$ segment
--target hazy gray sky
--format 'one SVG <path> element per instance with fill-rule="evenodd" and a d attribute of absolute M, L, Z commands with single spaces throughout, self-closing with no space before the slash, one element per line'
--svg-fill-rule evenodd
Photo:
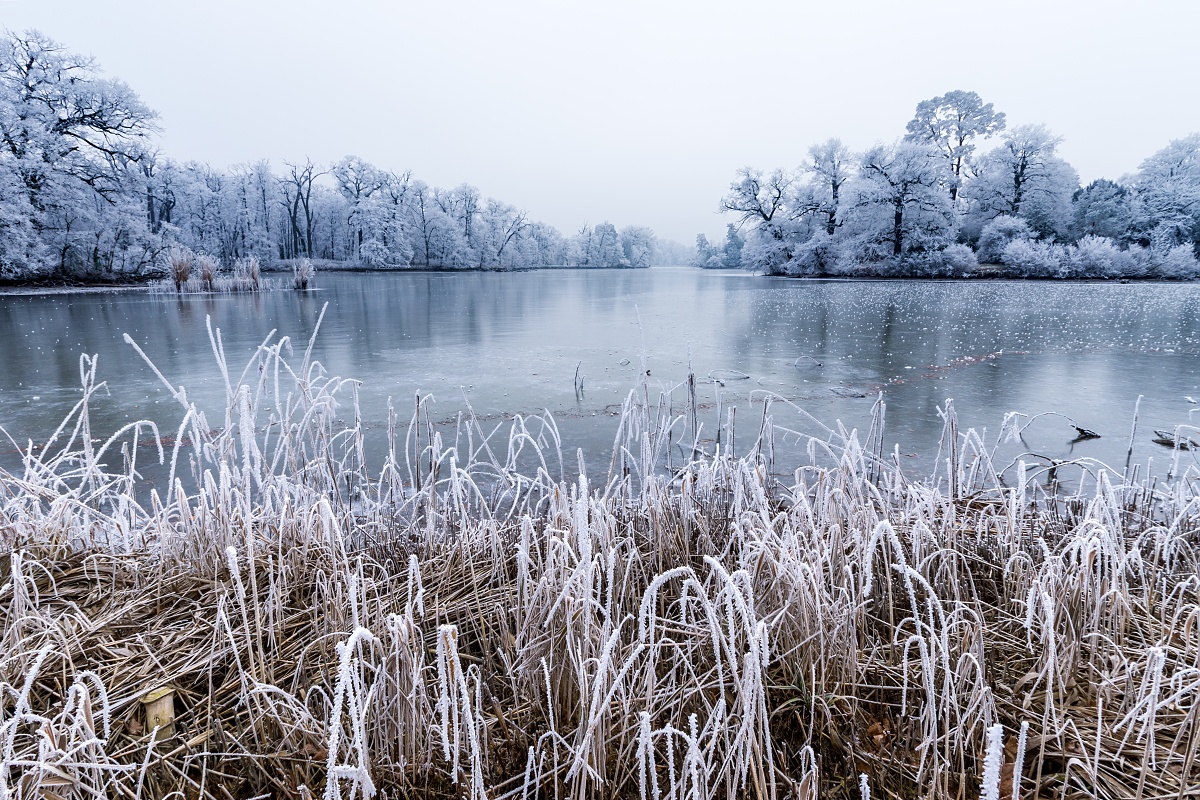
<path fill-rule="evenodd" d="M 160 114 L 162 149 L 177 160 L 200 159 L 222 167 L 261 158 L 331 162 L 349 153 L 445 187 L 468 182 L 570 233 L 584 223 L 648 224 L 663 236 L 690 243 L 697 232 L 719 235 L 726 220 L 715 211 L 736 167 L 796 166 L 812 143 L 837 135 L 856 149 L 901 135 L 918 101 L 955 89 L 976 90 L 1015 124 L 1043 122 L 1065 139 L 1061 152 L 1084 180 L 1123 175 L 1170 140 L 1199 130 L 1200 4 L 1192 0 L 1125 2 L 943 2 L 939 0 L 721 3 L 609 0 L 605 3 L 365 0 L 263 2 L 128 0 L 3 0 L 0 24 L 15 29 L 36 28 L 78 51 L 93 54 L 108 74 L 125 80 Z"/>

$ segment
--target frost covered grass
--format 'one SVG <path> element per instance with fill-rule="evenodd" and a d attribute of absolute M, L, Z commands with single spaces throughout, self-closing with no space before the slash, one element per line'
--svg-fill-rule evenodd
<path fill-rule="evenodd" d="M 552 418 L 515 418 L 507 432 L 484 430 L 469 409 L 453 432 L 434 426 L 427 398 L 417 398 L 411 415 L 390 414 L 387 457 L 376 470 L 366 463 L 355 382 L 335 378 L 272 334 L 238 376 L 225 363 L 219 331 L 209 333 L 227 387 L 223 418 L 211 420 L 164 377 L 182 412 L 177 432 L 137 422 L 105 439 L 90 428 L 89 401 L 99 388 L 94 360 L 82 359 L 83 397 L 45 448 L 27 447 L 21 471 L 0 474 L 0 642 L 0 797 L 446 797 L 497 798 L 1134 797 L 1197 797 L 1200 639 L 1196 473 L 1152 484 L 1101 470 L 1073 496 L 1050 495 L 1019 466 L 1007 481 L 974 431 L 962 431 L 948 405 L 936 477 L 909 476 L 883 450 L 883 408 L 865 437 L 840 428 L 809 442 L 809 461 L 779 475 L 772 442 L 783 434 L 766 408 L 743 458 L 719 454 L 662 469 L 672 439 L 698 439 L 697 425 L 641 385 L 626 400 L 605 478 L 562 455 Z M 136 472 L 146 451 L 169 466 L 166 492 L 138 491 Z"/>
<path fill-rule="evenodd" d="M 293 288 L 299 291 L 307 290 L 309 284 L 315 275 L 315 266 L 313 261 L 308 258 L 302 258 L 293 265 Z"/>
<path fill-rule="evenodd" d="M 168 277 L 148 285 L 151 293 L 232 293 L 264 291 L 283 288 L 274 281 L 262 277 L 260 261 L 252 256 L 236 261 L 228 272 L 224 272 L 219 261 L 206 255 L 197 255 L 177 246 L 171 250 L 167 257 Z"/>

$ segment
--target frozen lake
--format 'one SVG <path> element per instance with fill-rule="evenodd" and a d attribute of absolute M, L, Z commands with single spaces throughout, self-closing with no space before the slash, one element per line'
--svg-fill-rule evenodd
<path fill-rule="evenodd" d="M 93 407 L 93 429 L 104 435 L 131 419 L 152 418 L 173 433 L 182 415 L 142 360 L 121 339 L 128 332 L 166 375 L 209 409 L 217 409 L 225 393 L 205 331 L 206 315 L 219 328 L 236 374 L 272 327 L 295 341 L 297 362 L 325 303 L 330 304 L 313 352 L 331 374 L 360 379 L 363 417 L 378 453 L 390 395 L 405 422 L 417 393 L 434 395 L 437 418 L 453 419 L 469 399 L 478 415 L 500 422 L 506 414 L 554 413 L 568 454 L 581 446 L 590 459 L 607 463 L 616 427 L 614 412 L 638 380 L 644 355 L 652 393 L 672 390 L 681 410 L 689 357 L 698 379 L 705 439 L 717 426 L 716 405 L 737 407 L 739 445 L 753 438 L 766 393 L 791 400 L 821 421 L 865 429 L 879 391 L 887 402 L 888 449 L 897 444 L 908 463 L 926 468 L 936 450 L 942 424 L 936 408 L 953 397 L 962 427 L 986 428 L 993 442 L 1006 412 L 1059 412 L 1102 437 L 1071 444 L 1076 431 L 1060 417 L 1040 418 L 1026 430 L 1025 442 L 1004 445 L 1002 464 L 1022 450 L 1057 459 L 1088 458 L 1123 467 L 1135 402 L 1143 396 L 1134 460 L 1168 464 L 1172 451 L 1151 443 L 1151 429 L 1192 423 L 1189 395 L 1200 398 L 1200 286 L 1192 284 L 804 281 L 677 268 L 647 270 L 464 273 L 322 274 L 316 292 L 180 297 L 142 292 L 0 297 L 0 425 L 19 442 L 44 439 L 79 398 L 79 355 L 99 354 L 99 375 L 111 388 Z M 775 425 L 815 433 L 820 429 L 783 403 L 773 406 Z M 576 365 L 584 378 L 584 396 L 575 397 Z M 5 444 L 4 463 L 11 464 L 16 450 Z"/>

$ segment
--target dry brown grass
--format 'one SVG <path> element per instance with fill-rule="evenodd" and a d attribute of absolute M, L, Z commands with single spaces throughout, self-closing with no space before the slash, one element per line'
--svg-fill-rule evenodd
<path fill-rule="evenodd" d="M 296 290 L 304 291 L 308 289 L 310 282 L 314 279 L 316 267 L 313 261 L 308 258 L 302 258 L 293 265 L 293 285 Z"/>
<path fill-rule="evenodd" d="M 219 261 L 207 255 L 200 255 L 196 257 L 196 263 L 199 273 L 201 283 L 205 290 L 210 292 L 214 291 L 217 277 L 220 267 Z"/>
<path fill-rule="evenodd" d="M 205 255 L 197 255 L 181 247 L 173 247 L 168 256 L 168 278 L 149 284 L 149 290 L 153 293 L 233 293 L 256 292 L 283 288 L 276 282 L 262 277 L 260 261 L 252 256 L 237 260 L 228 274 L 221 274 L 220 264 L 217 260 Z"/>
<path fill-rule="evenodd" d="M 186 248 L 172 247 L 168 255 L 168 270 L 169 276 L 177 292 L 181 291 L 188 282 L 191 275 L 193 255 Z"/>

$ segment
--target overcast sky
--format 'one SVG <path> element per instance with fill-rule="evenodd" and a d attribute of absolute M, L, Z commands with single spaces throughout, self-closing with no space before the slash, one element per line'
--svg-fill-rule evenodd
<path fill-rule="evenodd" d="M 570 233 L 585 223 L 647 224 L 662 236 L 690 243 L 698 231 L 719 236 L 726 221 L 715 208 L 738 166 L 796 166 L 812 143 L 837 135 L 856 149 L 901 135 L 918 101 L 956 89 L 975 90 L 1008 116 L 1009 124 L 1044 123 L 1065 139 L 1061 152 L 1086 181 L 1125 174 L 1170 140 L 1199 130 L 1200 2 L 1054 2 L 879 1 L 714 3 L 610 0 L 600 3 L 464 0 L 453 2 L 386 0 L 287 1 L 0 0 L 0 25 L 14 29 L 36 28 L 75 50 L 92 54 L 108 74 L 126 80 L 161 117 L 161 147 L 167 156 L 225 166 L 264 158 L 331 162 L 349 153 L 446 187 L 466 182 Z"/>

